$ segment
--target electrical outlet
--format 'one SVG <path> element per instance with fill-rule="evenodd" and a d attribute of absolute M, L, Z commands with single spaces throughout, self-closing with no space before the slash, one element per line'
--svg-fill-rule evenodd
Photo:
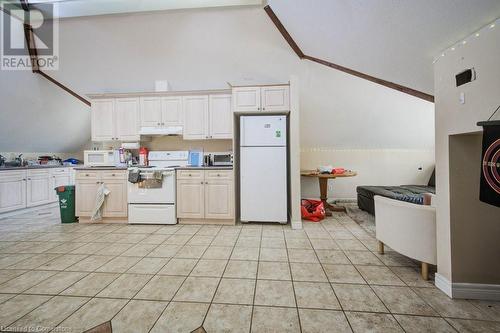
<path fill-rule="evenodd" d="M 423 167 L 418 167 L 418 171 L 423 171 Z"/>
<path fill-rule="evenodd" d="M 333 185 L 328 185 L 328 191 L 333 191 Z"/>

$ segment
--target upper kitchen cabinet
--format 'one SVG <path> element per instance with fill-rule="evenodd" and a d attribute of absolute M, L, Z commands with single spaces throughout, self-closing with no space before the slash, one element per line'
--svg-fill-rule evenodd
<path fill-rule="evenodd" d="M 239 87 L 233 88 L 233 103 L 235 112 L 246 112 L 265 111 L 272 112 L 289 111 L 290 107 L 289 94 L 289 85 L 278 85 L 276 86 L 248 87 Z"/>
<path fill-rule="evenodd" d="M 212 94 L 214 95 L 185 96 L 183 101 L 184 123 L 184 132 L 183 139 L 188 140 L 221 139 L 232 139 L 232 123 L 231 98 L 231 94 Z"/>
<path fill-rule="evenodd" d="M 208 135 L 210 139 L 232 139 L 233 117 L 231 109 L 231 94 L 223 94 L 219 95 L 209 95 L 209 113 L 208 117 L 209 121 L 209 131 Z"/>
<path fill-rule="evenodd" d="M 139 100 L 136 98 L 120 98 L 115 100 L 115 110 L 114 114 L 116 127 L 116 132 L 115 136 L 117 140 L 122 141 L 140 141 L 139 128 Z"/>
<path fill-rule="evenodd" d="M 209 99 L 208 95 L 200 95 L 196 96 L 184 96 L 183 99 L 184 127 L 183 134 L 183 138 L 187 140 L 195 140 L 208 139 L 208 123 L 207 121 L 209 105 Z"/>
<path fill-rule="evenodd" d="M 115 105 L 114 99 L 102 99 L 92 101 L 91 115 L 92 141 L 111 141 L 115 139 L 114 113 L 114 109 Z"/>
<path fill-rule="evenodd" d="M 182 115 L 182 99 L 180 96 L 164 97 L 140 97 L 140 111 L 141 127 L 159 127 L 178 126 L 182 126 L 183 122 Z"/>
<path fill-rule="evenodd" d="M 115 99 L 101 99 L 92 101 L 92 141 L 136 141 L 140 140 L 139 129 L 139 98 L 117 98 Z"/>

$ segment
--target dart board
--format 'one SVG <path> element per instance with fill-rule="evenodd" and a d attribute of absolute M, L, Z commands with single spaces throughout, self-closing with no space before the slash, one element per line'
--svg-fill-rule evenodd
<path fill-rule="evenodd" d="M 486 203 L 500 207 L 500 125 L 483 125 L 483 149 L 481 171 L 480 196 L 480 200 Z"/>

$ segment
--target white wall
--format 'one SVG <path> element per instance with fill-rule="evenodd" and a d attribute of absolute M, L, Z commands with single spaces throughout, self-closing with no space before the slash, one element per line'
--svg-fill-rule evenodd
<path fill-rule="evenodd" d="M 500 284 L 500 271 L 491 267 L 488 259 L 494 252 L 496 262 L 500 249 L 498 243 L 500 209 L 479 202 L 478 193 L 473 192 L 475 187 L 470 187 L 470 195 L 465 203 L 470 209 L 467 221 L 452 218 L 450 194 L 450 169 L 458 168 L 450 163 L 450 135 L 476 133 L 483 130 L 475 123 L 486 120 L 500 103 L 499 95 L 500 87 L 500 69 L 498 58 L 500 51 L 500 33 L 498 25 L 493 29 L 488 29 L 478 37 L 472 39 L 454 51 L 448 51 L 435 65 L 436 127 L 436 167 L 437 203 L 438 273 L 450 282 Z M 472 260 L 482 264 L 482 270 L 474 270 L 470 267 L 460 267 L 461 256 L 453 257 L 456 246 L 471 248 L 469 252 L 474 258 L 464 258 L 464 263 Z M 458 88 L 455 85 L 455 75 L 463 70 L 474 66 L 477 73 L 477 80 Z M 464 237 L 460 242 L 453 244 L 453 229 L 459 227 Z M 460 104 L 459 97 L 461 92 L 465 93 L 465 104 Z M 472 144 L 467 142 L 463 147 L 463 151 L 469 151 Z M 473 177 L 479 182 L 479 173 L 471 171 Z M 481 244 L 474 248 L 473 243 Z M 470 154 L 472 158 L 479 154 Z M 454 261 L 458 267 L 452 267 Z M 479 169 L 480 158 L 477 161 Z"/>
<path fill-rule="evenodd" d="M 433 105 L 410 96 L 322 66 L 298 59 L 262 9 L 257 7 L 212 9 L 66 19 L 60 22 L 60 69 L 52 75 L 82 94 L 108 92 L 150 91 L 154 89 L 154 79 L 168 79 L 173 90 L 228 88 L 226 81 L 238 83 L 286 82 L 292 73 L 298 76 L 300 88 L 301 126 L 301 144 L 304 149 L 322 148 L 333 149 L 370 149 L 371 162 L 386 168 L 399 168 L 392 162 L 409 155 L 399 153 L 400 149 L 415 150 L 414 165 L 429 163 L 428 158 L 421 158 L 419 153 L 433 149 Z M 380 178 L 375 171 L 363 171 L 365 183 L 380 183 Z M 38 103 L 34 103 L 23 119 L 46 112 Z M 406 173 L 392 179 L 393 184 L 414 182 L 416 171 L 407 179 Z M 90 135 L 88 121 L 77 135 Z M 352 186 L 343 190 L 346 196 L 352 196 Z M 11 139 L 16 142 L 23 139 L 19 132 Z M 382 149 L 394 149 L 382 154 L 376 153 Z M 342 165 L 348 164 L 350 158 L 347 154 Z M 9 98 L 1 91 L 0 99 Z M 361 164 L 351 167 L 361 169 Z M 77 103 L 72 109 L 81 107 Z M 33 123 L 30 129 L 37 127 Z M 67 113 L 74 112 L 68 108 Z"/>

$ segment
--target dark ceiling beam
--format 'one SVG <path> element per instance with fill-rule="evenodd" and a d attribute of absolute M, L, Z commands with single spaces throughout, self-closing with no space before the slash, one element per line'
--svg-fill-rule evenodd
<path fill-rule="evenodd" d="M 27 49 L 30 57 L 32 68 L 32 72 L 40 75 L 46 79 L 62 89 L 82 102 L 88 106 L 91 107 L 91 102 L 86 99 L 78 94 L 74 91 L 42 71 L 39 67 L 38 54 L 35 42 L 35 39 L 32 27 L 31 25 L 24 23 L 24 31 Z M 24 11 L 29 11 L 29 5 L 28 0 L 20 0 L 20 3 Z"/>
<path fill-rule="evenodd" d="M 410 95 L 434 103 L 434 96 L 402 85 L 372 76 L 346 67 L 321 59 L 304 54 L 298 45 L 293 39 L 269 5 L 266 5 L 264 9 L 272 21 L 293 50 L 299 58 L 315 62 L 326 66 L 346 73 L 384 86 Z"/>

